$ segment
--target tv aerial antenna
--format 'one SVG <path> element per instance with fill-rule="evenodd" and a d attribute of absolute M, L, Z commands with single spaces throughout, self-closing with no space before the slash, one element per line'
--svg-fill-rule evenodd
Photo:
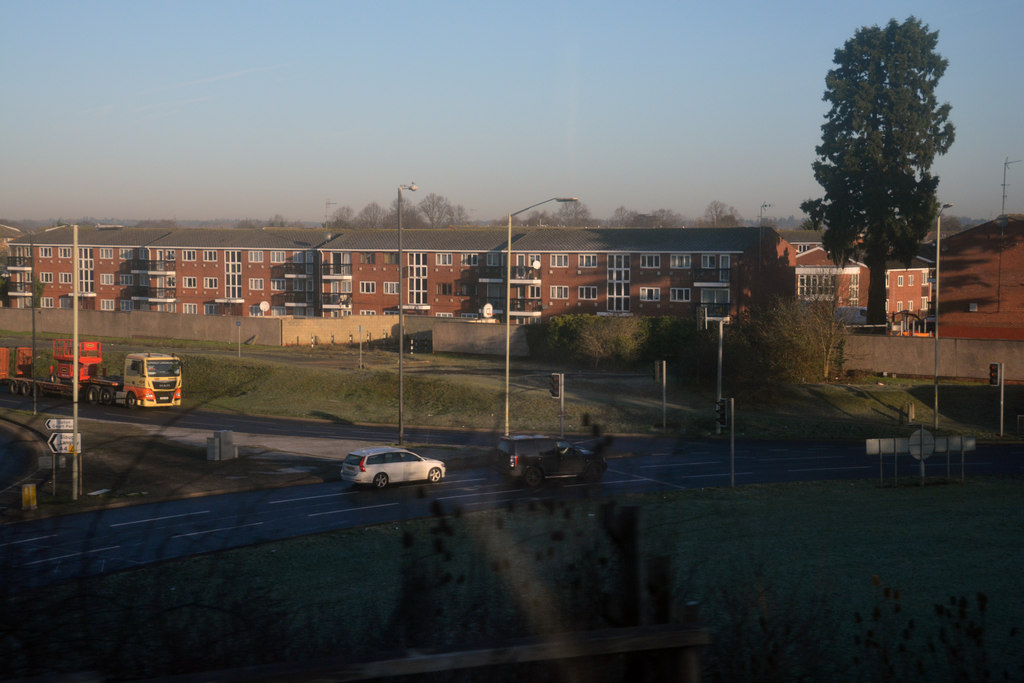
<path fill-rule="evenodd" d="M 1018 160 L 1010 161 L 1007 156 L 1004 162 L 1003 182 L 1002 187 L 1003 191 L 1002 196 L 1001 216 L 1006 214 L 1005 207 L 1007 196 L 1007 186 L 1006 180 L 1007 170 L 1010 164 L 1018 163 L 1022 160 Z"/>

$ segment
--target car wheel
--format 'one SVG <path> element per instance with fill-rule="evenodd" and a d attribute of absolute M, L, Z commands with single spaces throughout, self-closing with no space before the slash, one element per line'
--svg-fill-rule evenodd
<path fill-rule="evenodd" d="M 522 478 L 524 485 L 528 488 L 534 488 L 540 485 L 543 479 L 543 473 L 535 467 L 530 466 L 524 472 Z"/>
<path fill-rule="evenodd" d="M 582 474 L 582 477 L 585 481 L 593 483 L 599 482 L 603 476 L 603 470 L 600 465 L 594 462 L 591 462 L 586 465 Z"/>
<path fill-rule="evenodd" d="M 436 483 L 440 481 L 442 477 L 441 469 L 436 467 L 429 470 L 427 479 L 431 483 Z"/>
<path fill-rule="evenodd" d="M 379 472 L 372 478 L 372 483 L 375 488 L 383 489 L 388 485 L 389 481 L 388 475 L 383 472 Z"/>
<path fill-rule="evenodd" d="M 138 404 L 138 400 L 134 393 L 128 392 L 125 397 L 125 406 L 130 409 L 136 408 Z"/>

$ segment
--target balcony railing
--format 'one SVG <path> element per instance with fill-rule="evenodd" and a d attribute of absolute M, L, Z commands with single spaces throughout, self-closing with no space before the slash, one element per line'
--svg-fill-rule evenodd
<path fill-rule="evenodd" d="M 698 305 L 704 309 L 705 309 L 707 318 L 710 319 L 718 319 L 730 317 L 731 304 L 727 303 L 703 303 Z"/>
<path fill-rule="evenodd" d="M 132 298 L 154 299 L 173 299 L 177 297 L 176 287 L 140 286 L 136 285 L 129 288 L 129 293 Z"/>
<path fill-rule="evenodd" d="M 511 312 L 542 312 L 542 303 L 540 299 L 513 298 L 511 301 Z"/>
<path fill-rule="evenodd" d="M 8 293 L 11 295 L 30 295 L 32 292 L 32 282 L 8 281 Z"/>
<path fill-rule="evenodd" d="M 308 274 L 307 269 L 307 265 L 312 269 L 312 264 L 288 262 L 289 263 L 276 264 L 271 267 L 271 277 L 279 278 L 289 276 L 304 276 Z"/>
<path fill-rule="evenodd" d="M 341 264 L 323 263 L 321 269 L 321 274 L 325 277 L 352 277 L 352 264 Z"/>
<path fill-rule="evenodd" d="M 695 282 L 719 282 L 726 283 L 730 282 L 731 274 L 731 268 L 695 268 L 693 272 L 693 277 Z"/>
<path fill-rule="evenodd" d="M 276 304 L 280 303 L 289 304 L 300 304 L 304 305 L 311 302 L 307 297 L 308 292 L 302 291 L 292 291 L 290 292 L 277 293 L 273 295 L 273 303 Z"/>
<path fill-rule="evenodd" d="M 156 260 L 150 259 L 134 259 L 129 262 L 130 269 L 134 272 L 140 272 L 159 273 L 174 272 L 176 269 L 176 261 L 163 259 Z"/>
<path fill-rule="evenodd" d="M 352 294 L 330 293 L 321 294 L 321 301 L 324 306 L 332 306 L 350 307 L 352 304 Z"/>
<path fill-rule="evenodd" d="M 20 256 L 8 255 L 6 261 L 8 268 L 31 268 L 32 264 L 32 258 L 29 256 Z"/>

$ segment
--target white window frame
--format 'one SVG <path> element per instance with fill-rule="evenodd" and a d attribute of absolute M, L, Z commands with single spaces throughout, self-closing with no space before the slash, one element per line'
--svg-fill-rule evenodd
<path fill-rule="evenodd" d="M 569 296 L 569 287 L 565 285 L 552 285 L 550 288 L 550 300 L 568 300 Z"/>
<path fill-rule="evenodd" d="M 250 250 L 248 253 L 248 261 L 251 263 L 263 263 L 263 250 Z"/>
<path fill-rule="evenodd" d="M 113 259 L 113 247 L 101 247 L 99 257 L 100 259 L 111 260 Z"/>
<path fill-rule="evenodd" d="M 397 296 L 399 293 L 399 284 L 396 280 L 395 282 L 382 282 L 383 294 L 388 295 L 393 295 Z"/>
<path fill-rule="evenodd" d="M 640 301 L 645 302 L 660 302 L 660 287 L 640 287 Z"/>
<path fill-rule="evenodd" d="M 360 281 L 360 294 L 376 294 L 376 281 Z"/>
<path fill-rule="evenodd" d="M 182 312 L 185 314 L 195 315 L 198 314 L 198 304 L 194 303 L 182 303 Z"/>
<path fill-rule="evenodd" d="M 189 289 L 196 290 L 198 285 L 198 280 L 196 276 L 183 276 L 181 279 L 183 289 Z"/>
<path fill-rule="evenodd" d="M 436 266 L 452 266 L 453 264 L 452 253 L 448 252 L 443 253 L 436 253 Z"/>
<path fill-rule="evenodd" d="M 195 262 L 197 253 L 195 249 L 182 249 L 182 261 Z"/>
<path fill-rule="evenodd" d="M 579 254 L 578 263 L 580 268 L 597 268 L 597 254 Z"/>
<path fill-rule="evenodd" d="M 102 299 L 100 303 L 100 311 L 115 311 L 115 304 L 113 299 Z"/>
<path fill-rule="evenodd" d="M 584 286 L 579 286 L 578 291 L 578 297 L 580 300 L 593 301 L 597 300 L 597 285 L 586 285 Z"/>
<path fill-rule="evenodd" d="M 208 290 L 218 290 L 218 277 L 203 277 L 203 289 Z"/>
<path fill-rule="evenodd" d="M 670 254 L 670 268 L 675 269 L 691 269 L 691 254 Z"/>
<path fill-rule="evenodd" d="M 642 253 L 640 256 L 640 269 L 656 269 L 661 267 L 660 254 L 648 253 Z"/>
<path fill-rule="evenodd" d="M 567 268 L 569 264 L 569 258 L 568 254 L 556 254 L 554 253 L 550 255 L 550 266 L 553 268 Z"/>
<path fill-rule="evenodd" d="M 114 273 L 100 273 L 100 284 L 104 286 L 113 286 L 115 283 L 114 277 Z"/>
<path fill-rule="evenodd" d="M 264 278 L 249 278 L 249 290 L 262 291 L 264 288 Z"/>
<path fill-rule="evenodd" d="M 217 262 L 217 250 L 203 250 L 203 262 Z"/>
<path fill-rule="evenodd" d="M 691 297 L 690 288 L 670 288 L 670 302 L 691 302 Z"/>

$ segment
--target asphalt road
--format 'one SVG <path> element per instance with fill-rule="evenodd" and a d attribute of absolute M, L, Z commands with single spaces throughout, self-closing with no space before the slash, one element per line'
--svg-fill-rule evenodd
<path fill-rule="evenodd" d="M 902 477 L 918 476 L 922 464 L 908 455 L 882 459 L 866 455 L 864 442 L 753 441 L 703 440 L 618 435 L 608 444 L 609 470 L 600 484 L 584 484 L 575 480 L 552 481 L 534 492 L 521 489 L 486 467 L 450 469 L 448 477 L 439 484 L 398 485 L 382 491 L 361 489 L 340 481 L 125 507 L 0 525 L 0 580 L 19 586 L 43 585 L 192 555 L 321 532 L 431 516 L 435 504 L 447 512 L 489 509 L 529 500 L 588 498 L 612 499 L 628 494 L 764 483 L 872 478 L 889 483 L 897 473 Z M 123 408 L 82 405 L 79 416 L 208 432 L 225 428 L 243 434 L 331 441 L 341 439 L 374 442 L 395 442 L 395 428 L 223 415 L 198 411 L 127 411 Z M 982 445 L 963 457 L 964 476 L 1024 474 L 1024 448 L 1019 444 Z M 414 428 L 405 430 L 408 443 L 477 446 L 493 444 L 493 433 Z M 949 458 L 937 454 L 924 462 L 928 477 L 961 477 L 960 454 Z M 70 405 L 48 402 L 45 411 L 70 415 Z M 15 404 L 24 408 L 24 397 L 2 396 L 0 407 Z M 597 444 L 582 438 L 580 442 L 592 447 Z"/>

